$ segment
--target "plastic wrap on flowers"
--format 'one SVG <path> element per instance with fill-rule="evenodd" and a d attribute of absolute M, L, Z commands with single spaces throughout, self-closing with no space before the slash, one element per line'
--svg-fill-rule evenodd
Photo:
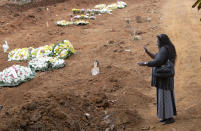
<path fill-rule="evenodd" d="M 17 86 L 22 83 L 32 79 L 35 77 L 35 71 L 30 68 L 18 65 L 14 65 L 10 67 L 5 69 L 1 72 L 0 73 L 0 86 L 2 87 L 6 87 L 4 86 L 8 87 Z"/>
<path fill-rule="evenodd" d="M 66 40 L 62 41 L 63 42 L 57 44 L 53 47 L 52 54 L 49 56 L 56 57 L 57 57 L 61 59 L 65 59 L 69 57 L 70 55 L 75 53 L 74 50 L 73 46 L 69 40 Z"/>
<path fill-rule="evenodd" d="M 53 69 L 57 69 L 61 68 L 65 66 L 65 61 L 62 59 L 61 59 L 54 57 L 37 57 L 39 58 L 35 58 L 28 63 L 28 67 L 29 67 L 35 70 L 36 71 L 44 71 Z"/>
<path fill-rule="evenodd" d="M 13 60 L 14 61 L 27 60 L 31 58 L 30 52 L 29 48 L 24 48 L 20 49 L 15 49 L 9 52 L 8 57 L 8 61 L 12 61 Z"/>
<path fill-rule="evenodd" d="M 73 25 L 73 22 L 64 20 L 60 21 L 57 21 L 56 24 L 58 26 L 66 26 Z"/>

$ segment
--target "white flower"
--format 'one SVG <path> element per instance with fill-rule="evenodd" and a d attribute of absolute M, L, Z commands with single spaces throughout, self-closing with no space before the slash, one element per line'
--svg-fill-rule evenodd
<path fill-rule="evenodd" d="M 32 77 L 34 74 L 30 68 L 21 66 L 19 65 L 14 65 L 10 67 L 5 69 L 1 72 L 0 73 L 0 83 L 8 84 L 12 85 L 10 84 L 16 85 L 14 84 L 19 84 L 24 81 L 29 79 L 32 78 Z"/>
<path fill-rule="evenodd" d="M 86 25 L 90 23 L 87 21 L 81 20 L 77 20 L 73 23 L 76 25 Z"/>
<path fill-rule="evenodd" d="M 93 8 L 100 9 L 106 8 L 106 4 L 100 4 L 98 5 L 97 5 Z"/>
<path fill-rule="evenodd" d="M 51 54 L 52 52 L 53 45 L 47 45 L 37 48 L 33 48 L 31 47 L 27 48 L 15 49 L 9 52 L 8 57 L 8 61 L 12 61 L 13 60 L 17 61 L 24 60 L 29 60 L 29 59 L 38 57 L 43 56 L 47 56 Z"/>
<path fill-rule="evenodd" d="M 61 26 L 66 26 L 74 24 L 72 23 L 74 22 L 63 20 L 59 21 L 58 22 L 57 20 L 56 25 Z"/>
<path fill-rule="evenodd" d="M 39 57 L 35 58 L 28 63 L 28 66 L 31 68 L 35 69 L 37 71 L 42 71 L 46 70 L 50 68 L 60 68 L 65 66 L 65 61 L 62 59 L 61 59 L 54 57 Z"/>
<path fill-rule="evenodd" d="M 17 61 L 22 60 L 28 60 L 30 58 L 29 49 L 27 48 L 24 48 L 20 49 L 15 49 L 9 52 L 8 57 L 8 61 L 15 60 Z"/>

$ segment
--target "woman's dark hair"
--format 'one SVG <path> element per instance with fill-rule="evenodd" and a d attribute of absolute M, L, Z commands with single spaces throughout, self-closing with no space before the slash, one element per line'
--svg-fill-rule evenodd
<path fill-rule="evenodd" d="M 176 60 L 176 58 L 177 56 L 175 47 L 172 43 L 168 36 L 165 34 L 161 34 L 157 36 L 159 44 L 158 42 L 158 44 L 159 48 L 164 47 L 166 47 L 168 50 L 168 56 L 169 60 L 171 60 L 174 64 Z"/>

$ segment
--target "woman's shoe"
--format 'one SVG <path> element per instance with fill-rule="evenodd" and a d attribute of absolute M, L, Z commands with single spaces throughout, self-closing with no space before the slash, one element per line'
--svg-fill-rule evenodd
<path fill-rule="evenodd" d="M 166 121 L 166 119 L 161 119 L 158 121 L 162 122 Z"/>
<path fill-rule="evenodd" d="M 170 124 L 175 122 L 174 118 L 170 118 L 166 120 L 163 122 L 163 125 Z"/>

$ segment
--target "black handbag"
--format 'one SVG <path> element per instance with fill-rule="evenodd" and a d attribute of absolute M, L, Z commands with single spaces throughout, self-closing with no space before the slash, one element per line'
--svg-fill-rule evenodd
<path fill-rule="evenodd" d="M 174 65 L 170 60 L 166 60 L 168 61 L 163 65 L 159 67 L 156 67 L 154 72 L 154 76 L 160 78 L 168 78 L 173 77 L 175 73 L 174 69 Z"/>

